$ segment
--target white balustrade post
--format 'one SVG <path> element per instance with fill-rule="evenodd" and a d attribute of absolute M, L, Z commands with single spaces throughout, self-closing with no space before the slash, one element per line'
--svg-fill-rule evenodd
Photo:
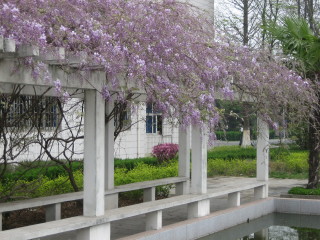
<path fill-rule="evenodd" d="M 240 192 L 236 192 L 228 194 L 228 206 L 231 207 L 235 207 L 240 206 Z"/>
<path fill-rule="evenodd" d="M 162 228 L 162 211 L 154 211 L 156 212 L 151 212 L 146 214 L 146 231 L 151 230 L 158 230 Z"/>
<path fill-rule="evenodd" d="M 257 122 L 257 180 L 260 181 L 268 181 L 269 177 L 269 127 L 267 123 L 262 119 L 258 117 Z M 265 189 L 266 193 L 264 194 L 267 198 L 268 194 L 268 186 L 266 186 Z"/>
<path fill-rule="evenodd" d="M 191 192 L 197 194 L 202 194 L 207 192 L 207 137 L 208 137 L 206 132 L 197 125 L 193 125 L 192 128 L 192 160 L 191 183 Z"/>
<path fill-rule="evenodd" d="M 190 177 L 190 126 L 186 128 L 184 128 L 180 126 L 179 129 L 179 177 Z M 189 193 L 190 184 L 190 180 L 185 182 L 176 184 L 176 194 L 180 195 Z"/>
<path fill-rule="evenodd" d="M 51 205 L 45 206 L 45 214 L 46 222 L 57 220 L 60 220 L 61 218 L 61 203 L 56 203 Z"/>
<path fill-rule="evenodd" d="M 105 157 L 105 190 L 110 190 L 114 189 L 114 133 L 115 129 L 114 122 L 114 118 L 113 118 L 106 123 L 105 130 L 105 148 L 106 152 Z M 105 209 L 113 209 L 118 207 L 118 193 L 114 194 L 105 196 Z M 111 98 L 106 104 L 106 115 L 108 115 L 113 111 L 114 107 L 114 100 Z"/>
<path fill-rule="evenodd" d="M 257 200 L 262 199 L 268 197 L 267 185 L 262 186 L 256 187 L 254 189 L 254 199 Z"/>
<path fill-rule="evenodd" d="M 84 216 L 99 216 L 104 214 L 104 195 L 105 185 L 104 181 L 105 161 L 105 144 L 104 146 L 105 138 L 105 101 L 97 90 L 85 90 L 85 107 L 84 130 L 84 204 Z"/>
<path fill-rule="evenodd" d="M 143 190 L 143 200 L 144 202 L 151 201 L 155 201 L 155 195 L 156 191 L 155 187 L 149 187 L 151 188 L 147 188 Z"/>
<path fill-rule="evenodd" d="M 110 228 L 110 223 L 107 223 L 99 225 L 83 229 L 77 231 L 77 240 L 99 240 L 101 239 L 106 240 L 110 240 L 111 231 Z"/>
<path fill-rule="evenodd" d="M 210 214 L 210 200 L 208 199 L 204 199 L 206 200 L 203 200 L 191 203 L 188 204 L 188 219 L 189 219 L 206 216 Z"/>

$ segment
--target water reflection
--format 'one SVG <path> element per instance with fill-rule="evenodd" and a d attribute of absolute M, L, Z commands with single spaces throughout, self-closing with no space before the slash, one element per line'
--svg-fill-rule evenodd
<path fill-rule="evenodd" d="M 274 213 L 255 220 L 248 223 L 241 224 L 232 228 L 227 229 L 223 231 L 201 238 L 201 240 L 320 240 L 320 216 L 301 215 L 289 214 L 284 214 Z"/>

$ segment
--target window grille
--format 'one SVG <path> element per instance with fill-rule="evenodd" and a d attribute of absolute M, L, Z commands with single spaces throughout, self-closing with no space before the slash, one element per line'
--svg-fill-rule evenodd
<path fill-rule="evenodd" d="M 146 133 L 155 133 L 162 134 L 162 115 L 161 113 L 156 111 L 153 103 L 147 103 L 146 110 Z"/>
<path fill-rule="evenodd" d="M 61 116 L 58 105 L 58 99 L 53 97 L 29 96 L 19 96 L 15 97 L 11 96 L 2 96 L 0 104 L 0 117 L 3 121 L 9 127 L 24 128 L 37 127 L 42 128 L 48 130 L 56 128 L 60 122 Z"/>

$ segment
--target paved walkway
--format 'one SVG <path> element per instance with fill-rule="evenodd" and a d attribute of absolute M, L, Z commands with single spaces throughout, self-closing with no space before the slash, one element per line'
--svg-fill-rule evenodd
<path fill-rule="evenodd" d="M 145 216 L 139 216 L 117 221 L 116 221 L 111 224 L 111 239 L 116 239 L 120 238 L 145 231 Z M 208 192 L 212 192 L 223 189 L 232 188 L 235 186 L 244 185 L 249 182 L 254 180 L 254 178 L 232 177 L 219 177 L 215 178 L 208 178 Z M 284 179 L 270 179 L 269 184 L 269 196 L 279 196 L 283 193 L 287 193 L 288 189 L 294 186 L 301 186 L 306 184 L 308 182 L 306 180 Z M 169 225 L 176 222 L 187 220 L 187 206 L 182 206 L 171 209 L 163 211 L 163 225 Z M 227 208 L 227 196 L 223 196 L 211 199 L 211 212 L 213 212 Z M 75 233 L 69 233 L 69 234 L 44 238 L 46 240 L 71 240 L 75 239 Z M 241 192 L 241 203 L 245 203 L 249 201 L 253 200 L 253 190 L 250 190 Z"/>

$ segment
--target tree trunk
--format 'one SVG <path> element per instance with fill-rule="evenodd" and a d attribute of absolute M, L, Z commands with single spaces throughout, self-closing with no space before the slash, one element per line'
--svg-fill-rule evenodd
<path fill-rule="evenodd" d="M 297 0 L 297 12 L 299 19 L 301 16 L 301 1 L 299 0 Z"/>
<path fill-rule="evenodd" d="M 310 143 L 309 160 L 308 158 L 309 166 L 309 175 L 307 188 L 312 189 L 317 187 L 319 179 L 319 150 L 317 146 L 317 142 L 315 134 L 314 127 L 310 126 Z"/>
<path fill-rule="evenodd" d="M 243 45 L 248 45 L 249 39 L 249 5 L 248 1 L 250 0 L 243 0 Z"/>
<path fill-rule="evenodd" d="M 309 122 L 309 157 L 308 161 L 309 165 L 309 175 L 307 188 L 312 189 L 317 187 L 319 180 L 319 171 L 320 163 L 319 158 L 320 148 L 319 144 L 320 144 L 319 138 L 320 120 L 320 111 L 318 108 L 314 113 L 314 118 L 310 119 Z M 320 103 L 320 95 L 318 95 L 318 103 Z"/>
<path fill-rule="evenodd" d="M 244 118 L 243 128 L 242 139 L 241 147 L 246 147 L 251 146 L 250 131 L 250 125 L 249 118 L 250 117 L 246 116 Z"/>

